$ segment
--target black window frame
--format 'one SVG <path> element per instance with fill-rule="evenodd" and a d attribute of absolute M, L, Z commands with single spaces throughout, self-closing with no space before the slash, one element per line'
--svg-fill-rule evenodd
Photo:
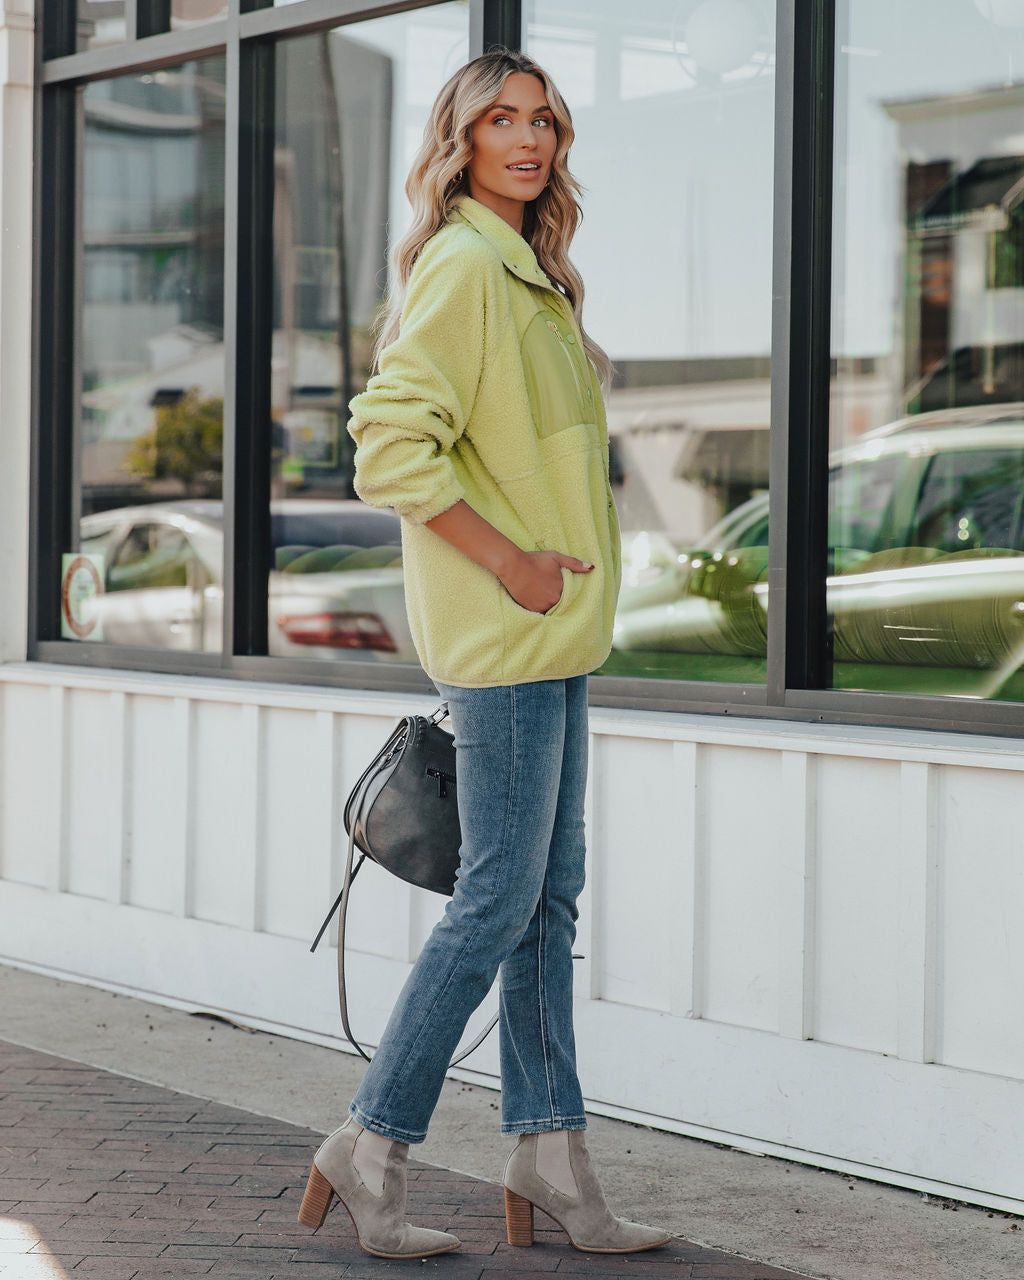
<path fill-rule="evenodd" d="M 411 693 L 430 692 L 431 682 L 419 668 L 339 659 L 330 662 L 267 656 L 266 582 L 270 564 L 269 395 L 272 267 L 262 250 L 272 213 L 274 40 L 434 5 L 444 0 L 304 0 L 274 9 L 271 0 L 230 0 L 227 17 L 187 30 L 169 31 L 167 0 L 127 0 L 125 44 L 74 53 L 76 0 L 59 0 L 40 8 L 36 79 L 31 517 L 28 654 L 31 660 L 90 667 Z M 61 641 L 52 590 L 74 520 L 75 324 L 79 265 L 74 223 L 80 205 L 76 92 L 90 80 L 166 66 L 214 54 L 226 56 L 224 584 L 224 644 L 219 654 Z M 765 683 L 748 685 L 661 678 L 596 676 L 591 679 L 591 704 L 625 709 L 738 715 L 796 722 L 890 726 L 1024 736 L 1024 704 L 944 696 L 898 695 L 831 689 L 831 643 L 826 602 L 828 497 L 833 115 L 835 99 L 835 0 L 777 0 L 771 394 L 768 645 Z M 497 45 L 521 48 L 525 37 L 523 0 L 469 0 L 470 56 Z M 242 440 L 234 429 L 238 419 L 250 424 Z"/>

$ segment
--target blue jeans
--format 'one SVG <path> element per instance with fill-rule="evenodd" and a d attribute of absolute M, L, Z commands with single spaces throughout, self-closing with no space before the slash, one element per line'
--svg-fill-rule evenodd
<path fill-rule="evenodd" d="M 572 679 L 472 689 L 437 686 L 449 705 L 458 753 L 458 802 L 462 830 L 461 863 L 455 892 L 413 967 L 350 1109 L 360 1125 L 408 1144 L 423 1141 L 451 1058 L 470 1016 L 486 996 L 500 967 L 500 1049 L 503 1133 L 522 1133 L 586 1127 L 576 1067 L 572 1014 L 572 947 L 585 863 L 584 808 L 588 747 L 586 675 Z"/>

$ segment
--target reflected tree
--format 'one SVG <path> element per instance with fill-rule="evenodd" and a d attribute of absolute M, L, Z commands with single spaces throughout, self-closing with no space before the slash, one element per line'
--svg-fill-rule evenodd
<path fill-rule="evenodd" d="M 186 495 L 194 497 L 221 497 L 223 469 L 223 398 L 218 396 L 202 398 L 199 387 L 192 387 L 173 404 L 157 406 L 154 429 L 137 438 L 125 459 L 125 469 L 149 482 L 180 481 Z"/>

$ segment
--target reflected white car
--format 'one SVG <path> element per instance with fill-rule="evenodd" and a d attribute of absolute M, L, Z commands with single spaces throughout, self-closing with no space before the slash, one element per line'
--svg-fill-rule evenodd
<path fill-rule="evenodd" d="M 325 658 L 352 657 L 403 663 L 417 662 L 404 606 L 400 522 L 394 513 L 369 508 L 357 501 L 283 499 L 270 504 L 274 563 L 268 582 L 269 633 L 268 648 L 270 655 Z M 83 517 L 80 552 L 102 558 L 103 591 L 91 605 L 97 624 L 92 635 L 109 643 L 219 653 L 223 610 L 223 507 L 220 501 L 192 500 L 110 510 Z"/>

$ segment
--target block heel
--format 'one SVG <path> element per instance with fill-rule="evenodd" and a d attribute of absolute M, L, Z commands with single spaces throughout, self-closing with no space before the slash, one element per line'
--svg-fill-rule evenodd
<path fill-rule="evenodd" d="M 306 1186 L 298 1215 L 298 1219 L 301 1224 L 316 1230 L 323 1224 L 335 1193 L 331 1184 L 313 1164 Z"/>
<path fill-rule="evenodd" d="M 460 1241 L 450 1233 L 413 1226 L 403 1221 L 406 1203 L 408 1146 L 368 1131 L 351 1119 L 323 1141 L 316 1153 L 298 1215 L 299 1223 L 316 1230 L 322 1225 L 335 1195 L 343 1205 L 355 1228 L 359 1244 L 363 1251 L 374 1256 L 393 1259 L 431 1256 L 459 1249 Z M 383 1167 L 382 1185 L 367 1186 L 356 1163 L 357 1142 L 382 1159 Z"/>
<path fill-rule="evenodd" d="M 591 1164 L 582 1130 L 557 1130 L 523 1135 L 507 1161 L 503 1176 L 509 1244 L 532 1245 L 534 1208 L 542 1212 L 564 1231 L 575 1249 L 590 1253 L 622 1254 L 661 1247 L 672 1240 L 667 1233 L 616 1217 L 609 1209 Z M 561 1182 L 563 1188 L 575 1183 L 574 1195 L 554 1184 Z"/>
<path fill-rule="evenodd" d="M 515 1246 L 532 1246 L 534 1242 L 533 1203 L 505 1187 L 504 1192 L 507 1235 L 508 1244 Z"/>

